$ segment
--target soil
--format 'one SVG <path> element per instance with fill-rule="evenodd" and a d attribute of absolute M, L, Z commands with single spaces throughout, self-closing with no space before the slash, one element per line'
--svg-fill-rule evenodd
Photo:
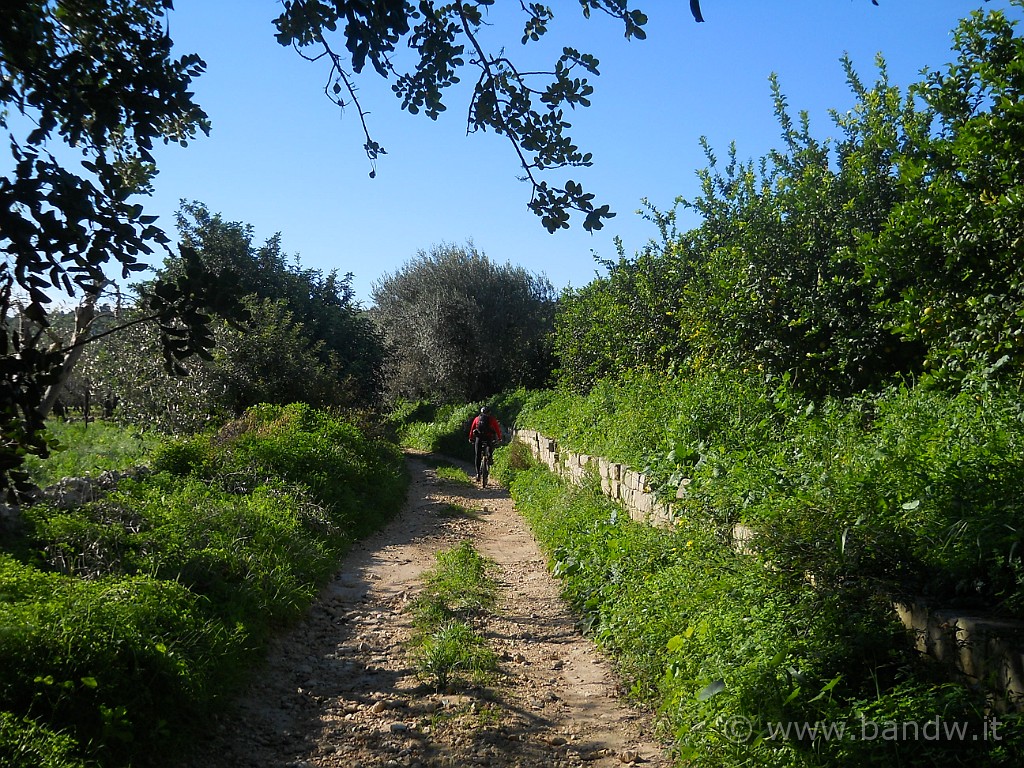
<path fill-rule="evenodd" d="M 264 667 L 254 673 L 252 683 L 190 754 L 170 762 L 177 768 L 255 767 L 328 768 L 498 766 L 512 768 L 619 767 L 633 763 L 668 767 L 665 747 L 653 738 L 651 716 L 624 701 L 611 665 L 579 631 L 542 554 L 505 490 L 438 478 L 431 455 L 408 454 L 412 482 L 406 507 L 386 528 L 355 546 L 302 622 L 271 645 Z M 497 564 L 494 575 L 500 590 L 499 602 L 482 632 L 500 658 L 500 673 L 481 686 L 439 692 L 418 677 L 407 648 L 412 629 L 407 605 L 421 587 L 422 573 L 435 564 L 435 553 L 465 540 Z"/>

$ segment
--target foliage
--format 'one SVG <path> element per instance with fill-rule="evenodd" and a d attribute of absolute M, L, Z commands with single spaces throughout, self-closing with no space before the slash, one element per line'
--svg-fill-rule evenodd
<path fill-rule="evenodd" d="M 261 406 L 216 433 L 162 444 L 151 462 L 157 474 L 121 485 L 109 495 L 66 512 L 40 505 L 27 509 L 22 560 L 0 556 L 0 692 L 5 708 L 0 733 L 0 762 L 15 761 L 19 754 L 62 752 L 59 764 L 77 765 L 76 761 L 127 764 L 194 731 L 226 692 L 247 672 L 271 630 L 301 615 L 352 539 L 381 525 L 404 501 L 406 483 L 401 455 L 395 447 L 365 438 L 353 426 L 324 412 L 297 404 L 289 407 Z"/>
<path fill-rule="evenodd" d="M 277 234 L 259 248 L 253 247 L 251 227 L 212 215 L 201 203 L 183 204 L 178 217 L 183 240 L 210 273 L 232 281 L 249 318 L 245 323 L 217 316 L 211 319 L 212 344 L 208 358 L 184 364 L 188 377 L 169 376 L 159 366 L 159 342 L 154 327 L 138 324 L 92 345 L 80 363 L 75 387 L 105 400 L 116 419 L 178 433 L 196 431 L 236 416 L 254 404 L 304 402 L 317 407 L 365 408 L 376 405 L 381 394 L 384 348 L 375 326 L 354 301 L 349 275 L 342 278 L 286 263 Z M 174 279 L 185 267 L 179 259 L 168 259 L 159 274 L 161 279 Z M 118 321 L 133 322 L 141 315 L 138 307 L 109 308 Z"/>
<path fill-rule="evenodd" d="M 865 85 L 847 57 L 841 61 L 855 101 L 851 109 L 831 112 L 838 139 L 816 139 L 806 112 L 794 117 L 775 77 L 771 93 L 784 144 L 756 161 L 741 162 L 733 145 L 724 164 L 704 141 L 708 166 L 699 172 L 700 194 L 676 204 L 699 215 L 701 224 L 686 232 L 677 231 L 677 211 L 647 210 L 663 237 L 633 258 L 604 263 L 607 274 L 561 298 L 556 319 L 555 343 L 561 384 L 583 392 L 601 378 L 636 370 L 667 371 L 726 366 L 785 377 L 810 397 L 845 396 L 928 373 L 950 386 L 978 381 L 1020 386 L 1024 326 L 1021 319 L 1020 195 L 1020 61 L 1024 40 L 1003 12 L 972 13 L 953 34 L 955 61 L 903 92 L 889 82 L 884 60 L 879 56 L 877 82 Z"/>
<path fill-rule="evenodd" d="M 622 374 L 632 370 L 668 370 L 689 356 L 689 346 L 678 308 L 679 300 L 677 292 L 685 283 L 679 273 L 680 265 L 648 248 L 632 260 L 620 255 L 618 262 L 600 261 L 608 276 L 599 276 L 582 288 L 565 290 L 559 299 L 555 319 L 554 347 L 559 364 L 557 375 L 559 383 L 583 393 L 599 379 Z"/>
<path fill-rule="evenodd" d="M 470 543 L 465 541 L 452 548 L 437 553 L 435 567 L 424 576 L 424 588 L 412 607 L 413 613 L 423 617 L 432 617 L 442 614 L 450 618 L 455 617 L 467 618 L 481 613 L 493 606 L 496 598 L 496 585 L 487 575 L 494 565 L 481 556 Z"/>
<path fill-rule="evenodd" d="M 1024 615 L 1024 516 L 1013 489 L 1022 481 L 1020 466 L 1024 455 L 1024 418 L 1015 396 L 990 392 L 954 396 L 925 388 L 895 388 L 849 401 L 828 400 L 816 407 L 783 383 L 771 388 L 753 378 L 721 373 L 706 373 L 683 378 L 636 376 L 617 382 L 602 381 L 585 397 L 563 391 L 547 394 L 542 408 L 522 410 L 519 423 L 558 440 L 566 450 L 600 456 L 641 469 L 682 514 L 712 520 L 726 528 L 740 521 L 754 528 L 759 549 L 781 571 L 799 579 L 812 572 L 819 583 L 837 589 L 852 583 L 868 583 L 896 595 L 908 594 Z M 677 501 L 677 489 L 685 482 L 685 497 Z"/>
<path fill-rule="evenodd" d="M 462 469 L 451 465 L 439 466 L 436 471 L 436 476 L 440 479 L 450 482 L 467 485 L 472 485 L 472 482 L 466 472 Z"/>
<path fill-rule="evenodd" d="M 237 292 L 243 296 L 255 297 L 253 311 L 259 331 L 281 321 L 266 310 L 267 302 L 282 302 L 324 368 L 337 378 L 348 405 L 374 405 L 381 392 L 384 348 L 375 326 L 356 301 L 351 284 L 352 274 L 339 275 L 337 269 L 324 274 L 321 270 L 302 268 L 295 256 L 291 265 L 282 248 L 280 233 L 274 235 L 257 249 L 252 242 L 252 227 L 238 222 L 227 222 L 218 214 L 211 214 L 202 203 L 182 203 L 177 216 L 178 227 L 184 243 L 194 248 L 208 270 L 214 274 L 229 273 L 238 281 Z M 174 259 L 168 259 L 160 275 L 178 274 L 182 265 Z M 241 364 L 253 350 L 228 351 L 235 364 Z"/>
<path fill-rule="evenodd" d="M 874 307 L 872 286 L 863 283 L 863 269 L 853 252 L 867 234 L 879 232 L 904 191 L 891 170 L 903 153 L 916 151 L 930 119 L 889 84 L 883 59 L 878 58 L 879 78 L 872 88 L 864 86 L 848 58 L 842 62 L 857 103 L 849 113 L 832 115 L 843 136 L 836 142 L 813 137 L 806 112 L 794 119 L 776 78 L 771 80 L 774 108 L 786 145 L 755 162 L 740 162 L 734 145 L 723 167 L 707 142 L 702 142 L 709 166 L 698 172 L 702 190 L 696 198 L 675 203 L 700 215 L 701 224 L 688 232 L 676 231 L 676 211 L 647 210 L 663 236 L 634 258 L 604 263 L 608 275 L 562 298 L 556 324 L 556 345 L 560 358 L 559 381 L 582 392 L 599 379 L 633 370 L 678 371 L 688 366 L 749 369 L 780 377 L 787 375 L 810 395 L 847 394 L 881 383 L 895 373 L 918 370 L 917 343 L 896 339 Z"/>
<path fill-rule="evenodd" d="M 74 741 L 68 735 L 53 732 L 35 721 L 25 718 L 19 719 L 8 712 L 0 712 L 0 753 L 8 756 L 10 768 L 85 768 L 86 764 L 73 757 Z"/>
<path fill-rule="evenodd" d="M 436 246 L 428 253 L 423 251 L 396 273 L 382 277 L 373 287 L 374 317 L 384 334 L 392 354 L 387 386 L 393 398 L 433 399 L 439 402 L 462 402 L 483 398 L 518 385 L 542 385 L 552 366 L 547 339 L 554 311 L 554 294 L 549 282 L 518 267 L 495 265 L 470 243 L 466 247 Z"/>
<path fill-rule="evenodd" d="M 245 633 L 205 615 L 199 601 L 181 585 L 140 576 L 83 580 L 37 570 L 5 556 L 0 557 L 0 573 L 5 599 L 0 605 L 6 630 L 0 641 L 0 654 L 4 658 L 3 699 L 9 711 L 48 723 L 47 728 L 75 735 L 79 751 L 87 738 L 95 739 L 111 761 L 123 761 L 135 731 L 143 744 L 145 731 L 166 737 L 168 724 L 187 722 L 190 714 L 201 716 L 212 692 L 207 687 L 223 679 L 231 645 L 243 645 Z"/>
<path fill-rule="evenodd" d="M 1021 253 L 1024 189 L 1020 142 L 1024 121 L 1020 105 L 1024 84 L 1019 62 L 1024 54 L 1024 39 L 1001 11 L 973 12 L 953 33 L 955 60 L 942 71 L 932 72 L 913 89 L 935 115 L 936 129 L 898 160 L 897 169 L 904 197 L 877 238 L 866 239 L 857 254 L 873 282 L 882 314 L 901 336 L 926 347 L 925 365 L 940 379 L 955 382 L 968 378 L 1009 382 L 1020 387 L 1024 357 L 1024 315 L 1021 311 L 1023 278 Z"/>
<path fill-rule="evenodd" d="M 440 691 L 447 690 L 457 683 L 462 675 L 467 673 L 471 679 L 477 681 L 495 671 L 497 664 L 497 656 L 487 645 L 485 640 L 467 623 L 456 620 L 449 620 L 416 640 L 414 656 L 420 676 L 433 682 L 435 688 Z"/>
<path fill-rule="evenodd" d="M 70 6 L 60 3 L 30 3 L 4 7 L 0 29 L 0 127 L 7 135 L 12 164 L 0 181 L 0 246 L 5 256 L 0 272 L 0 422 L 5 440 L 0 448 L 0 492 L 16 496 L 30 490 L 19 467 L 26 454 L 46 455 L 47 444 L 42 434 L 49 396 L 72 368 L 86 339 L 96 303 L 109 281 L 108 264 L 125 278 L 146 266 L 141 260 L 169 240 L 129 197 L 147 189 L 153 170 L 153 141 L 187 143 L 200 131 L 208 131 L 208 118 L 192 100 L 191 82 L 206 66 L 197 55 L 171 59 L 172 42 L 161 21 L 168 4 L 162 0 L 134 0 L 130 3 L 87 0 Z M 180 256 L 187 266 L 177 280 L 157 283 L 143 301 L 148 317 L 159 324 L 164 362 L 170 367 L 191 354 L 204 354 L 210 343 L 204 308 L 234 306 L 230 288 L 208 278 L 186 250 Z M 50 325 L 50 305 L 58 295 L 81 300 L 74 334 L 45 349 L 41 339 Z M 55 139 L 80 152 L 81 167 L 71 170 L 46 148 Z"/>
<path fill-rule="evenodd" d="M 487 405 L 501 426 L 507 441 L 521 410 L 542 395 L 521 388 L 495 396 L 486 402 L 480 401 L 463 405 L 437 405 L 424 401 L 400 401 L 386 417 L 388 424 L 404 446 L 431 453 L 439 453 L 469 461 L 473 459 L 472 447 L 468 439 L 469 427 L 482 406 Z"/>
<path fill-rule="evenodd" d="M 477 679 L 496 670 L 497 657 L 473 626 L 495 604 L 497 587 L 487 572 L 494 566 L 465 541 L 454 547 L 437 553 L 435 566 L 424 575 L 424 588 L 410 606 L 417 625 L 417 632 L 412 641 L 412 653 L 421 675 L 433 681 L 438 690 L 446 689 L 458 680 L 460 674 L 468 672 L 472 678 Z"/>
<path fill-rule="evenodd" d="M 348 2 L 325 3 L 306 0 L 288 0 L 276 22 L 278 42 L 292 46 L 311 61 L 325 57 L 331 63 L 325 95 L 340 107 L 355 105 L 366 136 L 364 148 L 372 164 L 386 150 L 371 137 L 355 80 L 369 62 L 380 77 L 393 80 L 391 88 L 400 100 L 402 109 L 435 119 L 445 110 L 444 91 L 460 81 L 465 66 L 477 70 L 468 109 L 468 132 L 493 132 L 511 141 L 533 193 L 529 205 L 550 232 L 567 227 L 571 210 L 584 214 L 584 229 L 597 230 L 614 215 L 607 205 L 595 206 L 594 197 L 573 180 L 554 187 L 540 176 L 551 169 L 592 165 L 592 154 L 581 151 L 565 131 L 571 127 L 564 110 L 589 106 L 594 89 L 587 77 L 599 75 L 597 58 L 565 45 L 553 66 L 546 71 L 519 68 L 503 46 L 490 54 L 482 48 L 480 30 L 490 24 L 486 19 L 494 0 L 447 4 L 423 2 L 416 5 L 394 0 L 369 6 Z M 647 17 L 639 10 L 629 10 L 627 0 L 579 0 L 585 17 L 597 9 L 623 22 L 626 37 L 644 39 Z M 555 17 L 551 7 L 536 3 L 521 4 L 525 17 L 521 45 L 537 42 L 546 35 Z M 400 73 L 393 56 L 403 39 L 418 54 L 410 72 Z M 338 37 L 344 49 L 333 40 Z"/>

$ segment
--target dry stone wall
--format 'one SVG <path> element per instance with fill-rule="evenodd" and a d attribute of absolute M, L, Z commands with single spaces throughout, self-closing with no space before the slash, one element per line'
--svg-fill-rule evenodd
<path fill-rule="evenodd" d="M 958 675 L 993 692 L 993 704 L 998 708 L 1024 709 L 1024 624 L 939 609 L 915 602 L 894 604 L 896 614 L 904 625 L 914 633 L 918 650 L 955 670 Z M 535 458 L 558 475 L 578 485 L 592 471 L 599 477 L 603 494 L 619 502 L 633 520 L 667 529 L 673 525 L 673 509 L 655 494 L 646 475 L 627 466 L 598 457 L 564 451 L 556 441 L 533 430 L 522 429 L 515 432 L 515 438 L 528 446 Z M 732 532 L 733 545 L 739 552 L 751 552 L 754 533 L 748 526 L 736 525 Z M 677 499 L 685 496 L 687 480 L 675 491 Z"/>
<path fill-rule="evenodd" d="M 658 499 L 644 473 L 638 472 L 624 464 L 615 463 L 603 458 L 562 451 L 556 442 L 534 430 L 516 430 L 515 438 L 527 445 L 535 457 L 556 474 L 579 485 L 590 472 L 596 473 L 601 482 L 601 487 L 606 496 L 619 502 L 633 520 L 661 527 L 670 527 L 673 521 L 671 507 Z"/>

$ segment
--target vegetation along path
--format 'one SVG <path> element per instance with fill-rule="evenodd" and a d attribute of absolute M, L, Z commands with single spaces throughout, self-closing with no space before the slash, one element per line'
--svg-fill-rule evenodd
<path fill-rule="evenodd" d="M 372 766 L 620 766 L 635 762 L 653 766 L 668 765 L 662 747 L 653 740 L 649 718 L 619 699 L 616 681 L 609 664 L 579 632 L 538 547 L 504 489 L 460 483 L 452 471 L 438 473 L 438 463 L 430 455 L 409 455 L 413 479 L 406 508 L 388 527 L 355 547 L 302 623 L 273 645 L 265 666 L 216 729 L 215 735 L 176 766 L 293 766 L 361 768 Z M 496 565 L 492 577 L 498 586 L 498 601 L 480 630 L 498 658 L 498 672 L 479 683 L 439 691 L 420 677 L 409 652 L 414 623 L 407 606 L 422 587 L 424 572 L 434 566 L 436 554 L 467 542 Z"/>

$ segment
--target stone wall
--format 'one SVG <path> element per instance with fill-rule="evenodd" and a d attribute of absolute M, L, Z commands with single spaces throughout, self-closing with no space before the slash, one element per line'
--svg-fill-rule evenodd
<path fill-rule="evenodd" d="M 931 607 L 922 602 L 894 604 L 894 611 L 904 625 L 915 634 L 918 650 L 955 670 L 956 674 L 971 683 L 981 685 L 993 692 L 993 705 L 998 709 L 1024 709 L 1024 623 L 1001 620 Z M 578 484 L 591 472 L 596 473 L 606 496 L 619 502 L 634 521 L 670 529 L 674 519 L 672 506 L 658 499 L 645 475 L 623 464 L 611 462 L 606 459 L 563 451 L 555 441 L 534 430 L 515 431 L 515 438 L 528 446 L 535 458 L 561 477 Z M 752 552 L 753 530 L 743 525 L 735 525 L 732 534 L 733 545 L 739 552 Z M 684 480 L 675 493 L 676 498 L 684 498 L 688 481 Z"/>
<path fill-rule="evenodd" d="M 670 507 L 658 499 L 653 491 L 645 474 L 635 471 L 626 465 L 612 462 L 602 458 L 562 451 L 554 440 L 547 438 L 534 430 L 517 430 L 515 434 L 516 439 L 526 444 L 534 455 L 553 472 L 573 483 L 579 484 L 592 471 L 600 478 L 602 491 L 610 498 L 619 502 L 633 520 L 661 527 L 670 527 L 672 523 L 672 513 Z"/>

